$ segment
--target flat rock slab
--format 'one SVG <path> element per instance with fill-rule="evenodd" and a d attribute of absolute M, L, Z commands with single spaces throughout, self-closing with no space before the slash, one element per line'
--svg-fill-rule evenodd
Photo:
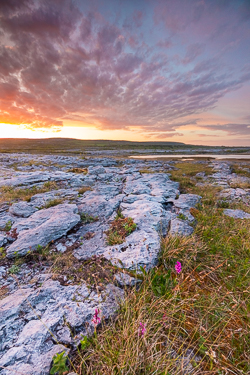
<path fill-rule="evenodd" d="M 80 221 L 80 216 L 77 214 L 78 212 L 77 206 L 73 204 L 60 204 L 60 205 L 46 209 L 41 210 L 36 212 L 27 219 L 20 222 L 13 226 L 18 234 L 17 240 L 7 248 L 7 257 L 12 258 L 17 255 L 22 256 L 26 254 L 30 251 L 36 250 L 38 245 L 44 247 L 53 240 L 56 240 L 64 235 Z"/>
<path fill-rule="evenodd" d="M 250 219 L 250 214 L 238 209 L 226 209 L 223 211 L 225 215 L 238 219 Z"/>
<path fill-rule="evenodd" d="M 18 176 L 6 179 L 0 179 L 0 187 L 3 186 L 10 186 L 14 187 L 21 186 L 29 186 L 31 185 L 49 181 L 50 177 L 49 173 L 39 172 L 40 173 L 35 172 L 27 174 L 23 173 L 20 172 Z"/>

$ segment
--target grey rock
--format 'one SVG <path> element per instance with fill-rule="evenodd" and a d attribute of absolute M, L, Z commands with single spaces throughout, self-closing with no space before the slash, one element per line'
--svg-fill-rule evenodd
<path fill-rule="evenodd" d="M 101 189 L 96 188 L 95 190 L 91 191 L 87 191 L 81 199 L 78 207 L 80 212 L 86 213 L 92 216 L 94 216 L 104 220 L 109 218 L 113 213 L 115 211 L 119 208 L 121 202 L 124 196 L 123 194 L 119 194 L 119 187 L 115 186 L 107 186 Z"/>
<path fill-rule="evenodd" d="M 0 266 L 0 278 L 4 275 L 5 275 L 7 271 L 6 272 L 6 267 L 2 266 Z"/>
<path fill-rule="evenodd" d="M 0 234 L 0 247 L 1 247 L 7 243 L 7 237 L 4 235 Z"/>
<path fill-rule="evenodd" d="M 98 175 L 106 173 L 106 171 L 104 167 L 102 166 L 90 166 L 88 169 L 88 173 L 91 174 Z"/>
<path fill-rule="evenodd" d="M 188 209 L 188 211 L 191 207 L 195 207 L 196 204 L 200 202 L 201 198 L 202 197 L 194 194 L 181 194 L 178 199 L 174 200 L 174 202 L 173 202 L 175 207 L 181 209 Z"/>
<path fill-rule="evenodd" d="M 225 215 L 238 219 L 250 219 L 250 214 L 238 209 L 225 209 L 224 212 Z"/>
<path fill-rule="evenodd" d="M 26 202 L 21 202 L 15 203 L 10 207 L 9 211 L 12 215 L 26 218 L 30 216 L 35 212 L 37 211 L 37 208 L 36 208 L 32 205 Z"/>
<path fill-rule="evenodd" d="M 91 239 L 87 240 L 84 240 L 83 244 L 77 248 L 74 252 L 74 255 L 77 259 L 82 260 L 86 260 L 93 256 L 94 255 L 98 255 L 96 256 L 103 254 L 105 251 L 105 245 L 104 226 L 103 228 L 103 226 L 98 229 L 94 231 L 94 235 Z M 109 227 L 105 227 L 107 230 L 108 228 Z"/>
<path fill-rule="evenodd" d="M 4 215 L 0 216 L 0 230 L 5 230 L 6 225 L 10 223 L 11 224 L 15 221 L 13 217 L 8 214 L 2 214 Z"/>
<path fill-rule="evenodd" d="M 62 252 L 62 253 L 66 251 L 67 249 L 67 247 L 61 243 L 58 243 L 56 246 L 57 251 Z"/>
<path fill-rule="evenodd" d="M 169 234 L 174 235 L 188 236 L 192 234 L 194 230 L 188 223 L 189 222 L 176 218 L 172 220 L 171 221 L 171 222 Z"/>
<path fill-rule="evenodd" d="M 228 188 L 230 189 L 225 189 L 220 192 L 220 196 L 230 201 L 231 200 L 241 201 L 245 203 L 249 203 L 250 201 L 250 189 L 234 188 Z"/>
<path fill-rule="evenodd" d="M 8 211 L 9 207 L 9 204 L 7 203 L 1 203 L 0 206 L 0 215 L 4 212 Z M 1 192 L 0 195 L 1 197 Z"/>
<path fill-rule="evenodd" d="M 151 232 L 148 228 L 147 231 L 143 230 L 133 232 L 133 233 L 128 236 L 123 244 L 118 245 L 108 246 L 102 255 L 112 262 L 112 264 L 122 267 L 130 269 L 135 269 L 139 270 L 140 266 L 144 267 L 144 266 L 148 269 L 156 265 L 157 263 L 157 259 L 160 247 L 160 236 L 155 229 L 151 229 Z"/>
<path fill-rule="evenodd" d="M 7 257 L 11 258 L 18 254 L 22 256 L 28 252 L 36 249 L 38 245 L 45 246 L 53 240 L 56 240 L 64 235 L 80 221 L 80 216 L 77 214 L 78 210 L 76 205 L 62 204 L 57 206 L 42 210 L 35 213 L 27 219 L 19 223 L 14 227 L 17 231 L 19 233 L 18 238 L 13 244 L 8 247 L 7 252 Z"/>
<path fill-rule="evenodd" d="M 50 179 L 50 175 L 48 173 L 40 172 L 32 172 L 28 174 L 23 173 L 19 172 L 18 176 L 7 179 L 0 179 L 0 186 L 11 186 L 15 187 L 20 186 L 31 186 L 42 182 L 46 182 Z"/>
<path fill-rule="evenodd" d="M 125 273 L 121 272 L 114 275 L 115 278 L 118 283 L 118 285 L 122 287 L 127 286 L 133 286 L 141 282 L 141 280 L 133 277 Z"/>

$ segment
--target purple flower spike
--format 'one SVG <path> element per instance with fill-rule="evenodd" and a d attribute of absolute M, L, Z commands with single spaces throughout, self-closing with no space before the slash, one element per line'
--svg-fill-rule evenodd
<path fill-rule="evenodd" d="M 177 260 L 175 267 L 176 272 L 179 274 L 182 270 L 182 266 L 180 262 L 178 261 Z"/>
<path fill-rule="evenodd" d="M 101 318 L 99 316 L 100 312 L 99 309 L 95 309 L 95 313 L 93 318 L 92 321 L 95 326 L 99 325 L 98 324 L 101 320 Z"/>
<path fill-rule="evenodd" d="M 146 324 L 144 324 L 140 322 L 139 325 L 140 325 L 139 330 L 139 336 L 144 336 L 144 335 L 146 331 Z"/>

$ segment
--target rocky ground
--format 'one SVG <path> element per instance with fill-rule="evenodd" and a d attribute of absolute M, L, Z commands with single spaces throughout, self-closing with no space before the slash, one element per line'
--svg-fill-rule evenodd
<path fill-rule="evenodd" d="M 175 167 L 175 161 L 144 161 L 129 159 L 116 159 L 108 157 L 96 157 L 80 158 L 68 156 L 9 154 L 0 154 L 0 366 L 0 375 L 14 374 L 41 375 L 49 374 L 53 356 L 63 351 L 67 353 L 78 345 L 84 335 L 91 335 L 94 330 L 93 316 L 97 308 L 106 320 L 114 314 L 120 301 L 124 296 L 124 285 L 134 285 L 138 280 L 134 277 L 141 267 L 148 269 L 156 265 L 162 235 L 190 235 L 196 222 L 189 210 L 198 204 L 202 197 L 192 194 L 181 194 L 178 183 L 171 180 L 170 173 Z M 225 214 L 236 218 L 249 219 L 250 215 L 239 209 L 227 209 L 226 202 L 234 200 L 250 204 L 250 178 L 235 173 L 230 162 L 208 161 L 203 163 L 213 167 L 214 173 L 208 176 L 203 173 L 199 174 L 199 184 L 219 185 L 221 200 L 225 206 Z M 114 244 L 109 241 L 109 231 L 117 217 L 130 218 L 135 225 L 121 243 Z M 243 165 L 247 173 L 250 167 Z"/>

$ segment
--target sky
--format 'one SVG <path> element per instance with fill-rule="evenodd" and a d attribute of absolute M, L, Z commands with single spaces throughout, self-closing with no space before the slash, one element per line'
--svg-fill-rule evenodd
<path fill-rule="evenodd" d="M 140 141 L 173 141 L 204 145 L 250 146 L 250 0 L 54 0 L 0 0 L 0 138 L 32 138 L 65 137 L 84 139 L 110 139 Z"/>

